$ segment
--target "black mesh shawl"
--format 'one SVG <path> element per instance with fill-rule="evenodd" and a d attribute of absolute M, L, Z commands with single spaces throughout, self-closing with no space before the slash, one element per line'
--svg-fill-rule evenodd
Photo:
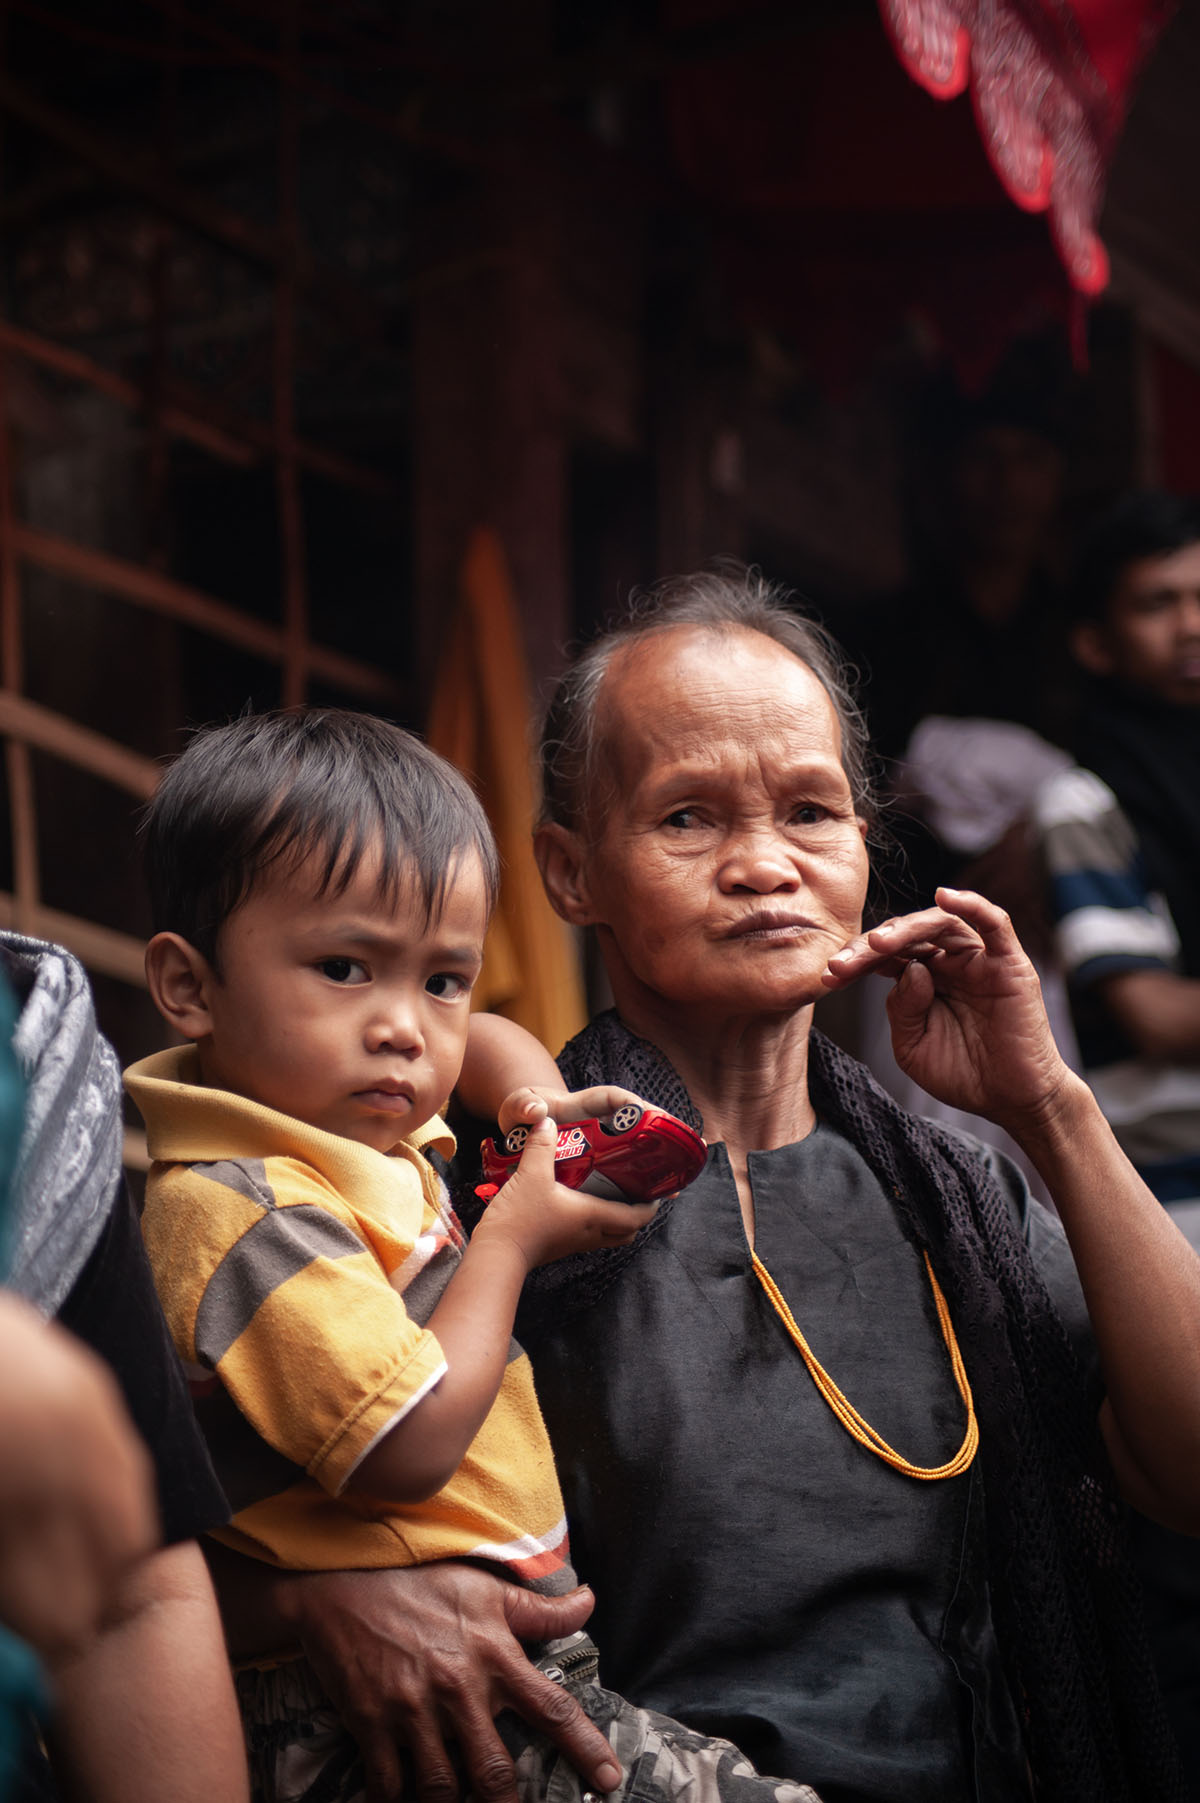
<path fill-rule="evenodd" d="M 980 1429 L 992 1599 L 999 1646 L 1025 1728 L 1038 1798 L 1058 1803 L 1162 1803 L 1187 1796 L 1146 1648 L 1139 1593 L 1125 1556 L 1124 1519 L 1074 1352 L 1002 1194 L 980 1162 L 953 1136 L 899 1108 L 859 1064 L 814 1032 L 810 1052 L 810 1087 L 816 1113 L 847 1136 L 885 1186 L 917 1244 L 927 1248 L 948 1301 L 975 1397 Z M 601 1016 L 567 1046 L 558 1063 L 570 1088 L 618 1082 L 700 1128 L 698 1113 L 676 1072 L 655 1046 L 632 1035 L 613 1012 Z M 592 1304 L 662 1225 L 669 1203 L 631 1246 L 568 1258 L 532 1274 L 522 1317 L 535 1337 L 539 1318 Z"/>

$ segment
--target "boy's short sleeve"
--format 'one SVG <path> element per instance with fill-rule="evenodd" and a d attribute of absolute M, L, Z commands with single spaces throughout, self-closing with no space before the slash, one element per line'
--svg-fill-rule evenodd
<path fill-rule="evenodd" d="M 281 1158 L 170 1167 L 149 1186 L 143 1229 L 168 1323 L 190 1371 L 198 1412 L 207 1423 L 231 1404 L 276 1454 L 336 1496 L 376 1441 L 418 1404 L 447 1369 L 437 1338 L 416 1324 L 356 1226 L 352 1212 L 320 1174 L 296 1160 Z"/>

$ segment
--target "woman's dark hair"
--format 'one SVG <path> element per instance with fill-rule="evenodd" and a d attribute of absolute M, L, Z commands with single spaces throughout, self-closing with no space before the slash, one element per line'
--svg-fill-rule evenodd
<path fill-rule="evenodd" d="M 465 777 L 413 735 L 380 718 L 346 710 L 309 709 L 254 715 L 200 729 L 168 768 L 143 817 L 144 846 L 154 930 L 178 932 L 216 967 L 219 930 L 271 866 L 290 870 L 311 858 L 319 894 L 344 892 L 365 857 L 379 851 L 381 888 L 393 900 L 408 879 L 415 878 L 428 922 L 438 917 L 459 859 L 474 849 L 482 864 L 490 909 L 499 887 L 499 860 L 486 815 Z"/>
<path fill-rule="evenodd" d="M 1102 622 L 1127 565 L 1142 559 L 1164 556 L 1200 542 L 1200 498 L 1152 490 L 1127 494 L 1089 527 L 1080 541 L 1070 598 L 1072 620 Z"/>
<path fill-rule="evenodd" d="M 794 610 L 789 592 L 768 582 L 755 570 L 725 567 L 674 578 L 632 596 L 627 615 L 583 648 L 560 679 L 546 716 L 541 742 L 542 820 L 579 828 L 598 816 L 603 771 L 599 767 L 596 719 L 599 694 L 613 657 L 625 647 L 672 627 L 691 626 L 720 633 L 741 629 L 757 632 L 781 645 L 815 674 L 832 702 L 841 730 L 841 760 L 850 784 L 856 812 L 873 824 L 877 811 L 873 785 L 873 763 L 865 722 L 854 695 L 852 672 L 835 641 L 821 625 Z"/>

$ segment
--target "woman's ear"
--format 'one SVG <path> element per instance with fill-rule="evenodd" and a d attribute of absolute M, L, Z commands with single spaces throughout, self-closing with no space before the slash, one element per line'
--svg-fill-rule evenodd
<path fill-rule="evenodd" d="M 1116 660 L 1105 625 L 1097 622 L 1086 621 L 1077 624 L 1072 628 L 1069 639 L 1070 648 L 1077 661 L 1092 675 L 1102 677 L 1112 675 Z"/>
<path fill-rule="evenodd" d="M 558 823 L 549 823 L 538 827 L 534 837 L 534 853 L 546 893 L 556 912 L 565 920 L 576 927 L 594 924 L 596 920 L 589 896 L 582 842 L 578 833 Z"/>
<path fill-rule="evenodd" d="M 147 982 L 154 1003 L 166 1022 L 184 1038 L 195 1041 L 205 1038 L 213 1029 L 208 997 L 214 978 L 209 962 L 187 941 L 177 934 L 164 932 L 154 936 L 147 945 L 145 959 Z"/>

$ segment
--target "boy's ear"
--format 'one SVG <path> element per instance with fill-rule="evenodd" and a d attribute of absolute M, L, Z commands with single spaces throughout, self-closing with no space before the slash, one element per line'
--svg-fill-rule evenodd
<path fill-rule="evenodd" d="M 1072 653 L 1078 662 L 1092 675 L 1106 677 L 1113 673 L 1116 663 L 1116 658 L 1107 629 L 1103 623 L 1091 621 L 1085 621 L 1076 624 L 1071 630 L 1069 641 Z"/>
<path fill-rule="evenodd" d="M 585 860 L 580 835 L 559 823 L 549 823 L 539 827 L 534 834 L 534 853 L 548 898 L 557 913 L 573 926 L 585 926 L 596 922 L 588 889 Z"/>
<path fill-rule="evenodd" d="M 182 1037 L 195 1041 L 203 1038 L 213 1030 L 208 997 L 214 978 L 208 961 L 186 940 L 174 933 L 161 932 L 148 941 L 145 956 L 146 977 L 152 998 L 161 1015 Z"/>

